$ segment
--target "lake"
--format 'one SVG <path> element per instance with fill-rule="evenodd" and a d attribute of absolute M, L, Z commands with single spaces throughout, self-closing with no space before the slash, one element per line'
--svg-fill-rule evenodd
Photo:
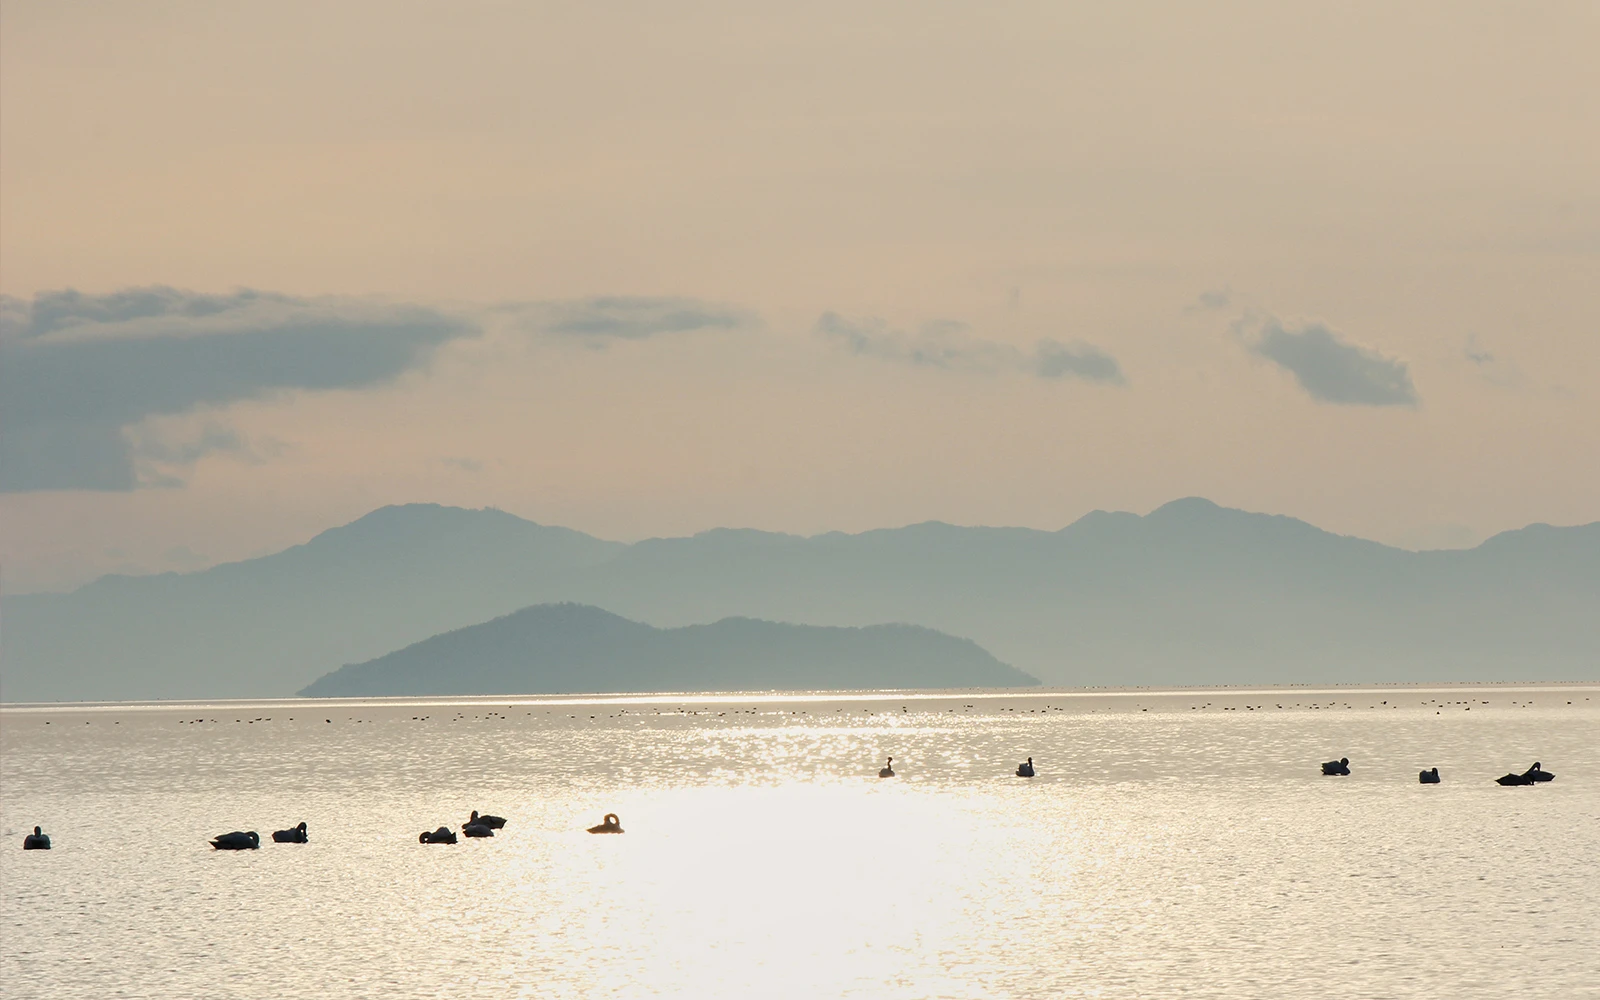
<path fill-rule="evenodd" d="M 1600 997 L 1600 686 L 1529 686 L 620 696 L 7 707 L 0 711 L 0 973 L 5 997 L 368 997 L 463 993 L 539 997 Z M 419 845 L 419 831 L 462 823 L 473 808 L 509 819 L 495 838 Z M 237 829 L 262 833 L 259 852 L 213 852 L 207 837 Z M 1492 779 L 1540 760 L 1555 782 L 1503 789 Z M 20 840 L 37 822 L 54 838 L 53 851 L 22 853 Z M 269 832 L 305 820 L 310 844 L 274 845 Z M 585 834 L 608 811 L 621 815 L 623 836 Z M 1322 777 L 1320 761 L 1348 756 L 1349 777 Z M 1420 786 L 1417 770 L 1435 765 L 1443 783 Z M 1012 776 L 1029 755 L 1039 776 Z M 875 776 L 890 754 L 898 777 Z"/>

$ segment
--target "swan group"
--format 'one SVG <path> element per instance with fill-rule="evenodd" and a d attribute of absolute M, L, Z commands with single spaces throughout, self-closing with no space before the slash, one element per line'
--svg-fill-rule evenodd
<path fill-rule="evenodd" d="M 490 838 L 507 824 L 504 817 L 473 810 L 460 832 L 468 838 Z M 261 843 L 257 832 L 236 830 L 216 836 L 209 841 L 213 849 L 221 851 L 258 850 Z M 1512 772 L 1494 780 L 1501 786 L 1526 786 L 1553 781 L 1556 775 L 1543 769 L 1542 762 L 1537 761 L 1522 773 Z M 307 822 L 301 821 L 296 826 L 275 831 L 270 835 L 275 843 L 305 844 L 309 842 Z M 454 844 L 458 842 L 457 834 L 446 825 L 422 833 L 417 837 L 420 844 Z M 23 850 L 51 850 L 51 839 L 37 824 L 23 840 Z M 600 824 L 586 829 L 590 834 L 619 834 L 624 832 L 617 814 L 607 813 Z M 1350 774 L 1349 757 L 1321 763 L 1321 774 L 1331 776 L 1346 776 Z M 1420 784 L 1437 784 L 1441 782 L 1439 767 L 1419 771 L 1418 780 Z M 1017 766 L 1015 772 L 1017 777 L 1032 778 L 1037 774 L 1032 756 Z M 893 757 L 889 756 L 884 767 L 877 773 L 880 778 L 894 778 Z"/>

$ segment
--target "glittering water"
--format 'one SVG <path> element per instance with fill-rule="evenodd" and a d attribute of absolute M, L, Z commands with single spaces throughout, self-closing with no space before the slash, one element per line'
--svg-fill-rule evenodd
<path fill-rule="evenodd" d="M 7 997 L 376 997 L 484 990 L 496 996 L 891 997 L 1600 997 L 1600 687 L 910 695 L 289 702 L 7 709 L 0 713 L 0 991 Z M 238 828 L 269 832 L 307 820 L 312 842 L 234 854 L 211 851 L 205 838 Z M 473 808 L 509 817 L 499 837 L 449 846 L 418 845 L 420 830 L 461 823 Z M 1558 778 L 1547 786 L 1501 789 L 1491 779 L 1540 759 Z M 609 838 L 582 832 L 607 812 L 620 813 L 627 834 Z M 40 822 L 56 849 L 23 854 L 21 836 Z M 1318 762 L 1349 756 L 1350 777 L 1321 778 Z M 1437 764 L 1444 784 L 1419 786 L 1416 771 Z M 1040 770 L 1031 782 L 1010 774 L 1030 754 Z M 890 753 L 899 777 L 875 778 Z"/>

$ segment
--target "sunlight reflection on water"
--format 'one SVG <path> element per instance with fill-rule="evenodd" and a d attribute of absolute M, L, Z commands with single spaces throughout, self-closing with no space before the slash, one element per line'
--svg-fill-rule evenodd
<path fill-rule="evenodd" d="M 1594 996 L 1600 903 L 1600 747 L 1596 688 L 1533 689 L 1218 692 L 840 697 L 716 697 L 225 703 L 197 706 L 8 709 L 0 713 L 1 965 L 6 996 L 413 996 L 477 988 L 524 996 L 1268 996 Z M 237 828 L 267 832 L 306 819 L 313 841 L 237 855 L 211 852 L 204 837 Z M 473 807 L 508 817 L 500 837 L 450 846 L 419 846 L 418 831 L 462 822 Z M 1547 787 L 1502 790 L 1489 779 L 1539 758 L 1560 777 Z M 57 841 L 48 856 L 15 849 L 36 821 Z M 582 830 L 614 810 L 628 833 L 596 837 Z M 1350 756 L 1350 778 L 1321 779 L 1316 762 Z M 1415 771 L 1436 764 L 1445 784 L 1418 786 Z M 1015 763 L 1032 755 L 1041 777 L 1012 778 Z M 900 777 L 873 777 L 890 753 Z"/>

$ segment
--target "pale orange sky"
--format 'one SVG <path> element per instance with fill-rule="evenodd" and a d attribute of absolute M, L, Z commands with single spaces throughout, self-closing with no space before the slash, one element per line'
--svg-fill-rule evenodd
<path fill-rule="evenodd" d="M 186 568 L 281 548 L 382 504 L 418 500 L 487 506 L 624 540 L 732 524 L 808 533 L 938 520 L 1058 528 L 1095 507 L 1140 511 L 1190 493 L 1401 545 L 1460 545 L 1533 521 L 1580 523 L 1600 515 L 1600 8 L 1593 3 L 833 4 L 119 4 L 9 1 L 0 10 L 0 291 L 21 300 L 68 287 L 97 295 L 150 284 L 214 294 L 245 286 L 302 298 L 381 299 L 471 316 L 484 330 L 377 388 L 278 392 L 131 424 L 124 432 L 169 457 L 213 428 L 250 444 L 166 463 L 164 488 L 0 493 L 0 551 L 7 589 L 68 586 L 109 570 Z M 1406 369 L 1415 405 L 1329 403 L 1255 346 L 1273 319 L 1294 332 L 1315 324 Z M 610 341 L 525 334 L 500 305 L 659 295 L 727 307 L 742 324 Z M 1036 377 L 1025 365 L 1045 337 L 1114 357 L 1124 381 Z M 983 361 L 917 365 L 907 349 L 951 325 Z M 818 332 L 827 312 L 885 339 L 856 353 Z"/>

